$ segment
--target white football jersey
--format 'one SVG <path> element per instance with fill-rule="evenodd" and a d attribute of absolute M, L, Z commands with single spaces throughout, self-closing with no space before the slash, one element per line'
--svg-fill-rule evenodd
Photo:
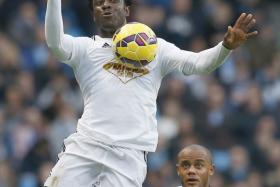
<path fill-rule="evenodd" d="M 96 36 L 92 38 L 84 37 L 74 37 L 64 34 L 63 29 L 61 10 L 61 2 L 57 0 L 49 0 L 48 3 L 46 17 L 46 41 L 55 56 L 60 60 L 68 64 L 72 67 L 83 96 L 84 102 L 84 112 L 78 123 L 77 131 L 84 135 L 107 144 L 120 146 L 152 152 L 156 149 L 158 137 L 156 117 L 156 100 L 159 88 L 163 77 L 170 72 L 175 71 L 179 71 L 187 75 L 209 73 L 215 69 L 224 62 L 225 58 L 229 55 L 230 51 L 223 47 L 221 43 L 210 49 L 197 53 L 181 50 L 174 45 L 162 39 L 158 38 L 158 49 L 155 60 L 143 68 L 132 72 L 127 70 L 118 64 L 114 63 L 114 56 L 112 48 L 112 39 Z"/>
<path fill-rule="evenodd" d="M 84 101 L 84 112 L 78 123 L 78 132 L 91 137 L 99 141 L 109 144 L 133 148 L 143 150 L 154 151 L 157 143 L 156 110 L 156 99 L 162 76 L 159 68 L 152 68 L 149 73 L 144 76 L 138 77 L 128 77 L 129 81 L 124 78 L 129 75 L 114 74 L 114 69 L 105 69 L 105 65 L 110 63 L 114 58 L 112 47 L 111 39 L 103 39 L 97 36 L 94 39 L 88 38 L 76 38 L 74 50 L 71 59 L 65 62 L 72 66 L 78 83 L 81 89 Z M 149 66 L 156 66 L 157 61 L 153 61 Z"/>
<path fill-rule="evenodd" d="M 108 144 L 121 146 L 148 151 L 155 151 L 158 139 L 156 115 L 156 100 L 161 81 L 165 74 L 173 70 L 193 69 L 191 62 L 189 68 L 180 65 L 182 60 L 169 62 L 168 58 L 162 60 L 167 54 L 173 56 L 180 56 L 181 51 L 173 45 L 167 42 L 162 39 L 158 39 L 159 48 L 155 60 L 146 66 L 148 73 L 143 75 L 136 72 L 128 73 L 121 67 L 113 67 L 114 61 L 114 56 L 112 48 L 112 39 L 96 36 L 92 38 L 73 38 L 74 42 L 71 59 L 64 62 L 72 66 L 78 83 L 81 89 L 84 101 L 84 112 L 78 123 L 78 132 L 97 140 Z M 186 74 L 194 72 L 185 71 Z M 185 53 L 181 55 L 188 57 Z"/>

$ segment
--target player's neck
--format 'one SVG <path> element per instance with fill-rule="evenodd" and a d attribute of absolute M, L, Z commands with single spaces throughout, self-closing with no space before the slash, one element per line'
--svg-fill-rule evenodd
<path fill-rule="evenodd" d="M 99 27 L 99 35 L 103 38 L 112 38 L 118 28 L 109 28 Z M 119 26 L 119 28 L 123 25 L 124 25 L 128 22 L 125 20 L 123 24 Z"/>
<path fill-rule="evenodd" d="M 99 33 L 102 38 L 112 38 L 115 32 L 115 30 L 106 30 L 100 29 L 100 32 Z"/>

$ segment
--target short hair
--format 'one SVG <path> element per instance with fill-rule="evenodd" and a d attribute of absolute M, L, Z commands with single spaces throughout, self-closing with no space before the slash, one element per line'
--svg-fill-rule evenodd
<path fill-rule="evenodd" d="M 93 0 L 88 0 L 89 9 L 92 11 L 93 11 Z M 131 6 L 133 1 L 134 0 L 124 0 L 126 6 Z"/>
<path fill-rule="evenodd" d="M 201 145 L 193 144 L 185 147 L 178 153 L 177 158 L 177 164 L 179 161 L 179 159 L 181 155 L 182 155 L 184 151 L 189 149 L 192 150 L 200 150 L 205 152 L 208 160 L 211 163 L 209 164 L 213 164 L 212 155 L 209 149 Z"/>

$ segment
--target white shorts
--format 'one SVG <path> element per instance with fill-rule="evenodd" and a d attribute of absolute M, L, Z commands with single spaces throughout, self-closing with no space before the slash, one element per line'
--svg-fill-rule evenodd
<path fill-rule="evenodd" d="M 43 186 L 47 187 L 141 187 L 146 175 L 147 170 L 146 159 L 146 155 L 143 151 L 108 145 L 93 140 L 88 137 L 83 136 L 78 133 L 75 133 L 67 138 L 64 142 L 65 146 L 65 150 L 59 154 L 59 159 L 58 161 L 52 170 L 50 175 Z"/>

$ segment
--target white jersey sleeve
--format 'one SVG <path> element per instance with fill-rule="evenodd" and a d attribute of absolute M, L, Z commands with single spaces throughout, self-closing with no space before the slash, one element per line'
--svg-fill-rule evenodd
<path fill-rule="evenodd" d="M 186 75 L 195 74 L 203 74 L 210 73 L 222 64 L 230 53 L 232 51 L 227 49 L 223 46 L 221 41 L 217 46 L 212 48 L 202 51 L 198 53 L 182 50 L 177 47 L 173 44 L 166 41 L 162 39 L 159 39 L 159 60 L 161 63 L 161 71 L 163 76 L 173 71 L 180 71 Z"/>
<path fill-rule="evenodd" d="M 61 9 L 61 0 L 48 0 L 47 5 L 46 15 L 45 26 L 46 41 L 48 46 L 52 52 L 58 59 L 59 60 L 72 66 L 77 66 L 80 61 L 81 57 L 82 57 L 86 50 L 84 43 L 87 39 L 83 37 L 73 37 L 64 33 L 63 28 L 63 23 Z"/>

